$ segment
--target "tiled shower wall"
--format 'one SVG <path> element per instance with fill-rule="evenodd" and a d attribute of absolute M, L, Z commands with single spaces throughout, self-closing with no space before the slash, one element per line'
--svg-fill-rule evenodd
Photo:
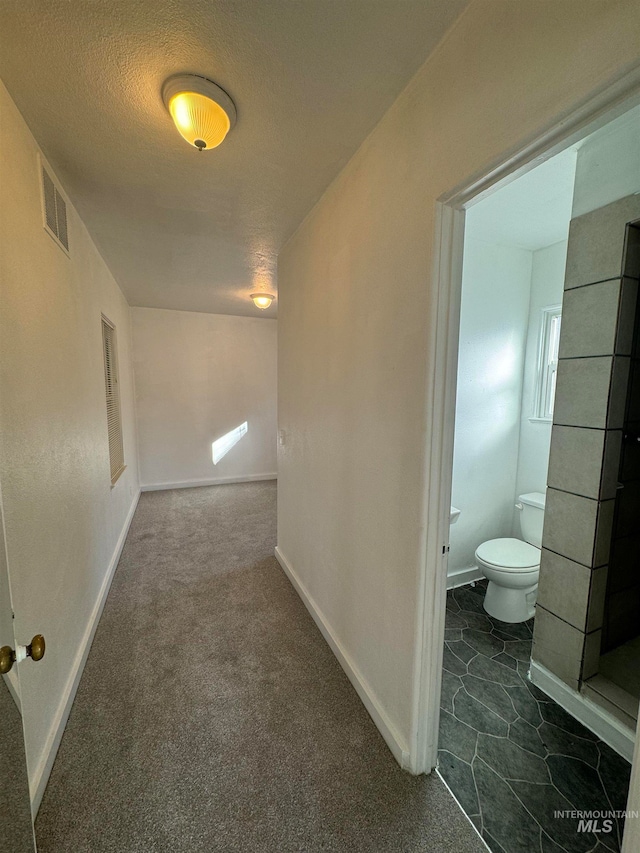
<path fill-rule="evenodd" d="M 556 396 L 549 465 L 547 499 L 532 658 L 574 689 L 597 672 L 601 645 L 608 570 L 630 366 L 640 266 L 640 232 L 627 224 L 640 219 L 640 195 L 632 195 L 572 220 L 569 235 Z"/>

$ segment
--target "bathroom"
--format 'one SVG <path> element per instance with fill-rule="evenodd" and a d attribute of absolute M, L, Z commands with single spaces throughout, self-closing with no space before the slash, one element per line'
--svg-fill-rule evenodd
<path fill-rule="evenodd" d="M 638 429 L 633 420 L 638 383 L 633 381 L 635 300 L 638 284 L 637 229 L 625 227 L 640 217 L 640 110 L 635 107 L 471 207 L 466 214 L 459 344 L 447 605 L 441 715 L 439 771 L 492 851 L 619 849 L 622 825 L 619 818 L 607 836 L 577 837 L 577 821 L 556 819 L 558 809 L 624 809 L 640 694 L 640 581 L 634 560 L 639 500 L 635 481 Z M 605 270 L 604 258 L 618 241 L 617 271 Z M 606 392 L 604 417 L 584 411 Z M 609 371 L 603 392 L 590 372 Z M 615 393 L 622 400 L 615 414 L 611 409 Z M 614 223 L 615 240 L 606 231 Z"/>

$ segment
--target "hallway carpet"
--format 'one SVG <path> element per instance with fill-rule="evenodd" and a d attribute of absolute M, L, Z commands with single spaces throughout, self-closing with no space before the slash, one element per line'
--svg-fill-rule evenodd
<path fill-rule="evenodd" d="M 145 493 L 141 497 L 35 826 L 40 853 L 255 853 L 288 853 L 292 851 L 481 853 L 485 848 L 437 775 L 415 778 L 400 770 L 333 655 L 274 558 L 276 483 L 266 482 Z"/>

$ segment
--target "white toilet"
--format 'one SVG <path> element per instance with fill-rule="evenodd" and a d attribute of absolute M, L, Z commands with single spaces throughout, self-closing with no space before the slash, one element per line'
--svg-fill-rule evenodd
<path fill-rule="evenodd" d="M 485 611 L 498 620 L 508 623 L 516 623 L 526 621 L 534 616 L 539 573 L 545 502 L 545 495 L 537 492 L 520 495 L 516 507 L 519 511 L 520 524 L 523 540 L 512 538 L 503 538 L 486 541 L 477 548 L 475 555 L 478 564 L 489 581 L 483 604 Z"/>

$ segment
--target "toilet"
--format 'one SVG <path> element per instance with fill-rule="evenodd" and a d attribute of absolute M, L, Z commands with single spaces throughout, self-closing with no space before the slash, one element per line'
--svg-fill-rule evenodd
<path fill-rule="evenodd" d="M 505 623 L 516 623 L 526 621 L 534 616 L 539 574 L 545 503 L 545 495 L 537 492 L 520 495 L 516 507 L 519 512 L 520 527 L 523 539 L 507 538 L 492 539 L 480 544 L 475 553 L 477 563 L 489 581 L 483 605 L 488 614 Z"/>

